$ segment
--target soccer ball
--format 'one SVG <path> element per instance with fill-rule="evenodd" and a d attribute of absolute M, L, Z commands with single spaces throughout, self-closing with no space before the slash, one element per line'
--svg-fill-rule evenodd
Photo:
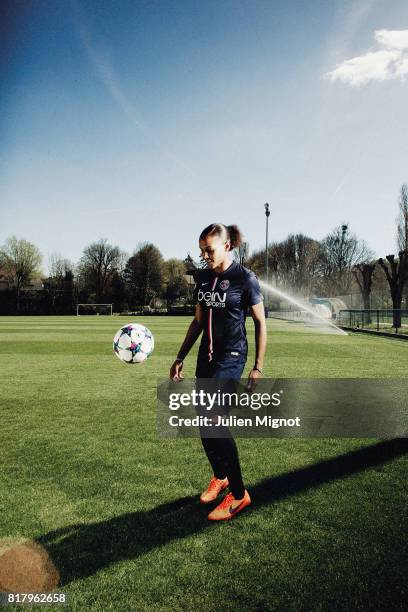
<path fill-rule="evenodd" d="M 131 323 L 122 327 L 115 335 L 113 342 L 113 348 L 116 355 L 121 361 L 130 364 L 143 362 L 150 356 L 154 348 L 154 338 L 150 330 L 143 325 L 135 323 Z"/>

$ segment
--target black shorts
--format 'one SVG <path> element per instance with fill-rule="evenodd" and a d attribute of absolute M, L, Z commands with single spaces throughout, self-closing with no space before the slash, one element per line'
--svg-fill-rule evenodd
<path fill-rule="evenodd" d="M 247 356 L 234 352 L 227 352 L 220 358 L 215 357 L 210 361 L 208 361 L 208 356 L 201 354 L 198 355 L 195 374 L 196 378 L 217 378 L 240 379 L 244 370 Z"/>

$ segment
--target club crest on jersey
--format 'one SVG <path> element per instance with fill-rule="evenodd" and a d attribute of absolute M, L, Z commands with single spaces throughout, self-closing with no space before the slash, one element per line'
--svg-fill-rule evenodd
<path fill-rule="evenodd" d="M 226 293 L 221 294 L 216 291 L 202 291 L 201 288 L 198 292 L 198 301 L 204 301 L 207 307 L 225 308 L 226 300 Z"/>
<path fill-rule="evenodd" d="M 226 279 L 226 280 L 221 281 L 220 285 L 219 285 L 221 290 L 226 291 L 228 288 L 230 284 L 230 281 Z"/>

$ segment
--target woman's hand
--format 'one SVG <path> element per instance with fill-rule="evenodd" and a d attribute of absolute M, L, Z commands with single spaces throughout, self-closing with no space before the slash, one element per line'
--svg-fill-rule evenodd
<path fill-rule="evenodd" d="M 179 381 L 185 377 L 182 375 L 183 361 L 176 359 L 172 365 L 170 369 L 170 378 L 176 382 Z"/>
<path fill-rule="evenodd" d="M 252 368 L 249 374 L 248 379 L 247 386 L 247 390 L 252 391 L 255 389 L 257 383 L 256 381 L 262 377 L 262 374 L 258 369 Z"/>

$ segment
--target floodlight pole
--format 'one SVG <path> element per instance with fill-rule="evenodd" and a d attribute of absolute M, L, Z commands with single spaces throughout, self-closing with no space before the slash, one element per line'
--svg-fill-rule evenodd
<path fill-rule="evenodd" d="M 265 272 L 266 284 L 268 284 L 269 277 L 268 260 L 268 224 L 270 213 L 269 208 L 269 204 L 265 202 L 264 206 L 265 210 L 266 222 L 266 238 L 265 261 Z M 265 315 L 268 316 L 268 289 L 265 293 L 264 308 L 265 306 Z"/>
<path fill-rule="evenodd" d="M 340 256 L 341 270 L 341 274 L 343 271 L 343 267 L 345 262 L 344 259 L 344 250 L 343 252 L 344 246 L 345 236 L 347 232 L 348 228 L 348 224 L 343 224 L 341 227 L 342 232 L 341 237 L 341 243 Z"/>

